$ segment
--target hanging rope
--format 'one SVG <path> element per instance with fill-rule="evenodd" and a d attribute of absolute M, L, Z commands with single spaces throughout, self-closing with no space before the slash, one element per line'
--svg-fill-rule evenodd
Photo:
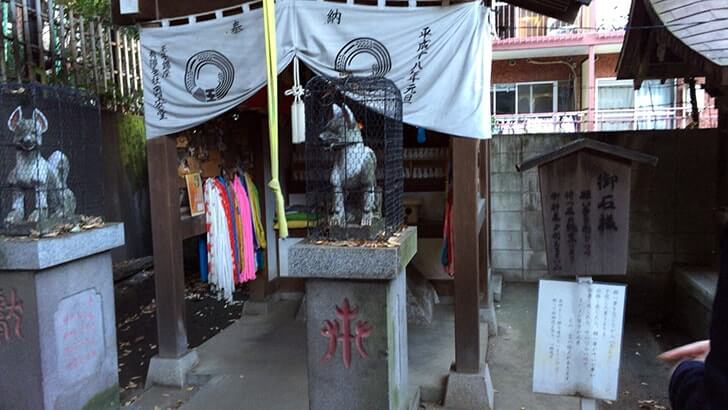
<path fill-rule="evenodd" d="M 277 92 L 278 88 L 277 81 L 277 62 L 275 14 L 275 6 L 273 0 L 263 0 L 263 5 L 265 40 L 267 75 L 268 85 L 267 89 L 268 103 L 269 141 L 270 145 L 271 175 L 271 180 L 268 185 L 272 190 L 275 196 L 277 218 L 279 226 L 279 234 L 280 238 L 285 238 L 289 235 L 285 213 L 284 199 L 281 190 L 279 179 L 278 142 L 278 107 Z"/>

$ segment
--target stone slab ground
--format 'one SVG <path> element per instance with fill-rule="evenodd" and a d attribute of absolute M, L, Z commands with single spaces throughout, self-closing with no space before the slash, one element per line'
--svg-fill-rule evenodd
<path fill-rule="evenodd" d="M 167 409 L 171 405 L 185 409 L 208 409 L 212 403 L 216 410 L 237 409 L 282 410 L 300 410 L 308 407 L 308 398 L 305 343 L 305 322 L 294 320 L 300 301 L 281 301 L 276 303 L 270 316 L 244 317 L 198 348 L 200 363 L 190 376 L 191 385 L 180 391 L 158 388 L 149 389 L 126 408 L 145 410 L 158 408 Z M 419 387 L 423 400 L 437 401 L 443 399 L 445 381 L 454 358 L 454 318 L 451 305 L 436 305 L 432 326 L 409 326 L 409 396 L 413 397 Z M 487 327 L 484 323 L 481 328 L 481 335 L 487 335 Z M 481 351 L 486 353 L 485 337 Z"/>
<path fill-rule="evenodd" d="M 213 403 L 215 409 L 299 410 L 307 408 L 308 398 L 305 345 L 305 322 L 295 320 L 299 301 L 276 302 L 271 315 L 260 317 L 244 317 L 198 348 L 201 363 L 193 372 L 191 381 L 194 385 L 180 391 L 151 388 L 129 407 L 139 409 L 169 408 L 170 404 L 183 409 L 208 409 Z M 487 354 L 495 391 L 495 409 L 522 410 L 579 410 L 578 399 L 535 394 L 531 390 L 537 295 L 537 283 L 505 283 L 503 289 L 503 300 L 497 307 L 500 334 L 481 350 Z M 689 341 L 684 335 L 628 315 L 624 336 L 619 399 L 611 404 L 599 403 L 600 410 L 654 409 L 664 406 L 668 408 L 667 383 L 670 367 L 655 360 L 656 355 L 668 348 Z M 432 326 L 408 326 L 409 340 L 410 395 L 419 387 L 424 408 L 452 410 L 432 403 L 442 400 L 449 367 L 454 359 L 454 329 L 452 305 L 436 305 Z M 481 335 L 487 334 L 487 326 L 482 324 Z"/>
<path fill-rule="evenodd" d="M 503 298 L 497 309 L 499 324 L 499 336 L 492 341 L 489 362 L 495 391 L 495 409 L 552 410 L 579 410 L 579 399 L 532 393 L 532 383 L 538 283 L 505 283 L 503 290 Z M 669 408 L 667 389 L 670 366 L 657 361 L 656 356 L 664 350 L 686 340 L 680 335 L 628 315 L 624 332 L 620 376 L 619 399 L 611 404 L 600 402 L 597 408 L 603 410 L 613 410 L 658 409 L 660 405 Z"/>

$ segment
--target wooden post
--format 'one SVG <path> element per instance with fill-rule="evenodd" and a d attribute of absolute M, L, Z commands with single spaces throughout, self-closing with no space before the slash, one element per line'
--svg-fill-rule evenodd
<path fill-rule="evenodd" d="M 26 78 L 30 80 L 35 80 L 35 75 L 33 71 L 33 62 L 31 34 L 30 22 L 29 17 L 28 8 L 28 4 L 24 2 L 21 2 L 23 27 L 24 41 L 26 60 L 25 62 L 27 67 L 27 74 Z"/>
<path fill-rule="evenodd" d="M 36 46 L 38 51 L 38 68 L 42 73 L 45 69 L 45 64 L 43 44 L 43 25 L 42 6 L 40 0 L 35 0 L 34 6 L 37 41 L 36 44 L 30 45 L 28 46 L 31 47 Z"/>
<path fill-rule="evenodd" d="M 479 172 L 479 194 L 480 192 L 478 223 L 478 230 L 480 253 L 479 257 L 480 261 L 478 266 L 481 270 L 480 275 L 480 290 L 484 297 L 483 303 L 490 304 L 489 296 L 490 288 L 489 290 L 490 280 L 489 274 L 490 260 L 490 192 L 490 140 L 482 140 L 478 142 L 480 147 L 480 154 L 478 166 Z"/>
<path fill-rule="evenodd" d="M 5 32 L 5 26 L 0 29 L 0 82 L 7 82 L 7 77 L 6 70 L 7 72 L 5 61 L 6 57 L 5 56 L 5 45 L 6 41 Z M 12 3 L 7 7 L 12 8 Z M 4 25 L 4 20 L 3 23 Z M 13 43 L 8 43 L 11 44 Z"/>
<path fill-rule="evenodd" d="M 19 36 L 17 21 L 18 17 L 17 12 L 17 5 L 15 1 L 13 1 L 8 4 L 9 20 L 11 20 L 11 35 L 13 40 L 11 44 L 13 48 L 13 55 L 15 74 L 16 76 L 15 81 L 21 82 L 23 78 L 22 73 L 23 69 L 22 68 L 21 61 L 20 46 L 22 42 Z"/>
<path fill-rule="evenodd" d="M 255 155 L 254 168 L 252 176 L 259 190 L 260 198 L 261 216 L 265 225 L 267 221 L 268 213 L 266 210 L 275 206 L 269 202 L 266 174 L 265 169 L 265 163 L 270 161 L 267 148 L 267 116 L 263 116 L 257 121 L 258 127 L 256 132 L 251 133 L 251 147 Z M 266 266 L 266 269 L 259 273 L 254 281 L 250 283 L 250 300 L 254 302 L 264 302 L 269 292 L 269 281 L 267 273 L 271 268 L 271 266 Z M 272 264 L 269 257 L 270 248 L 276 246 L 275 241 L 275 236 L 272 237 L 266 232 L 268 247 L 266 250 L 266 265 Z"/>
<path fill-rule="evenodd" d="M 63 43 L 63 41 L 59 40 L 57 36 L 57 31 L 55 25 L 55 13 L 56 7 L 53 0 L 48 0 L 46 3 L 46 10 L 48 19 L 49 35 L 49 48 L 51 67 L 51 76 L 56 81 L 58 77 L 56 69 L 56 65 L 58 60 L 58 56 L 56 53 L 56 48 L 58 45 Z"/>
<path fill-rule="evenodd" d="M 452 159 L 453 163 L 453 244 L 454 268 L 456 372 L 474 374 L 480 372 L 480 334 L 479 305 L 480 297 L 479 276 L 479 230 L 477 226 L 480 191 L 478 184 L 478 140 L 472 139 L 453 137 Z"/>
<path fill-rule="evenodd" d="M 147 146 L 152 227 L 156 294 L 159 355 L 162 358 L 179 358 L 188 351 L 188 343 L 185 322 L 185 295 L 178 185 L 176 143 L 173 137 L 163 136 L 148 141 Z"/>

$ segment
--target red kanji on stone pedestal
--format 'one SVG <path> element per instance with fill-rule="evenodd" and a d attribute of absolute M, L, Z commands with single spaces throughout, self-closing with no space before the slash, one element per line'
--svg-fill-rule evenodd
<path fill-rule="evenodd" d="M 4 341 L 9 342 L 13 337 L 18 338 L 23 338 L 22 331 L 22 326 L 23 304 L 22 300 L 18 299 L 16 293 L 16 289 L 11 289 L 9 297 L 5 295 L 4 290 L 0 288 L 0 342 Z"/>
<path fill-rule="evenodd" d="M 351 333 L 351 322 L 355 319 L 359 312 L 358 306 L 351 309 L 348 298 L 344 298 L 342 307 L 336 306 L 336 317 L 341 321 L 341 325 L 338 320 L 325 320 L 320 334 L 328 338 L 328 343 L 327 350 L 321 360 L 322 363 L 331 360 L 336 352 L 338 341 L 342 342 L 343 361 L 346 368 L 350 368 L 351 364 L 352 349 L 351 342 L 354 341 L 359 355 L 363 358 L 367 358 L 368 354 L 364 347 L 364 339 L 370 336 L 373 331 L 373 326 L 366 321 L 358 321 L 355 327 L 355 331 L 353 335 Z"/>

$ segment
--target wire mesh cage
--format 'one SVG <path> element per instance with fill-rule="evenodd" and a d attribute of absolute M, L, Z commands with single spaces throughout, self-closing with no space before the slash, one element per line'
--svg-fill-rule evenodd
<path fill-rule="evenodd" d="M 402 99 L 400 91 L 391 81 L 384 78 L 348 78 L 335 79 L 316 76 L 307 83 L 304 98 L 306 117 L 306 199 L 309 216 L 308 237 L 315 240 L 379 240 L 388 238 L 402 227 L 404 219 L 402 203 L 403 183 L 403 170 Z"/>
<path fill-rule="evenodd" d="M 44 235 L 78 219 L 77 215 L 101 215 L 103 208 L 103 175 L 101 152 L 101 127 L 98 100 L 87 92 L 70 88 L 46 86 L 37 84 L 1 84 L 0 92 L 0 235 Z"/>

